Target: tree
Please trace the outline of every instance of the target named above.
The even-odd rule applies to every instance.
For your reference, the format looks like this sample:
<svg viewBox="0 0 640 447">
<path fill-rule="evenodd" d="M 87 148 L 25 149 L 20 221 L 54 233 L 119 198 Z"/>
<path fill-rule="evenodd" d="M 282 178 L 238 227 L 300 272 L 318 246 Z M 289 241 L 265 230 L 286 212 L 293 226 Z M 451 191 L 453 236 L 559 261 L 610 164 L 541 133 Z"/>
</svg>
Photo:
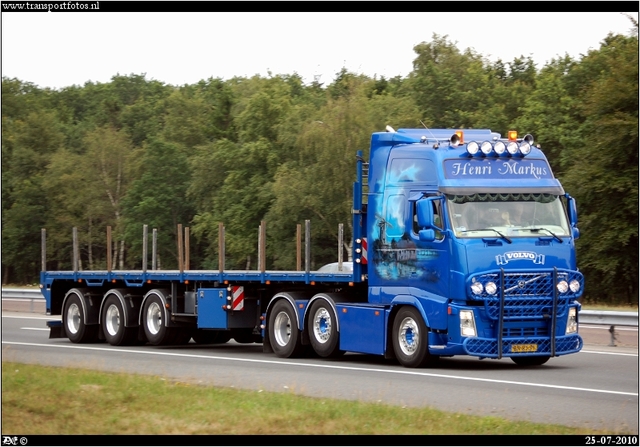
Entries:
<svg viewBox="0 0 640 447">
<path fill-rule="evenodd" d="M 629 304 L 638 302 L 638 146 L 638 34 L 631 37 L 609 35 L 603 42 L 599 50 L 593 50 L 569 73 L 582 87 L 577 103 L 582 121 L 574 124 L 578 129 L 578 137 L 568 144 L 562 155 L 567 168 L 563 180 L 566 189 L 573 191 L 579 203 L 581 238 L 578 242 L 579 262 L 587 280 L 587 299 L 615 302 L 623 299 Z"/>
<path fill-rule="evenodd" d="M 143 226 L 148 225 L 150 235 L 153 228 L 158 229 L 158 254 L 163 268 L 174 268 L 178 267 L 177 232 L 178 223 L 187 227 L 193 215 L 192 207 L 185 197 L 191 174 L 186 156 L 178 145 L 158 138 L 148 141 L 139 157 L 139 175 L 133 180 L 122 202 L 125 228 L 124 232 L 129 248 L 127 264 L 130 268 L 140 265 L 143 251 Z"/>
<path fill-rule="evenodd" d="M 48 219 L 48 227 L 53 230 L 49 239 L 52 246 L 51 252 L 56 256 L 56 251 L 61 250 L 56 257 L 70 259 L 70 236 L 72 227 L 77 227 L 83 256 L 90 269 L 99 266 L 106 269 L 106 242 L 105 232 L 108 225 L 113 228 L 114 241 L 119 241 L 119 245 L 113 251 L 111 268 L 124 266 L 124 245 L 122 221 L 123 214 L 122 200 L 126 193 L 129 182 L 129 165 L 135 156 L 131 143 L 126 133 L 108 126 L 94 129 L 85 136 L 83 154 L 77 154 L 65 149 L 59 150 L 53 157 L 47 173 L 45 183 L 48 193 L 48 200 L 52 204 Z"/>
</svg>

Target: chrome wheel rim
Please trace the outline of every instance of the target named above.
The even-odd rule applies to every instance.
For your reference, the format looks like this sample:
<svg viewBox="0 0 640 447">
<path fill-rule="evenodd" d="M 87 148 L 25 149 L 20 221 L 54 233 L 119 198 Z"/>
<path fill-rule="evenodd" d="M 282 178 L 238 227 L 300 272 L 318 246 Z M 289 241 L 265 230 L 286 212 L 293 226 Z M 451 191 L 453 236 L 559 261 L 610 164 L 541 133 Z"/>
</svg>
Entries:
<svg viewBox="0 0 640 447">
<path fill-rule="evenodd" d="M 146 318 L 147 326 L 148 331 L 153 335 L 158 334 L 162 326 L 162 317 L 160 305 L 156 302 L 152 302 L 149 306 L 147 312 Z"/>
<path fill-rule="evenodd" d="M 274 320 L 274 326 L 273 331 L 276 343 L 282 347 L 286 346 L 289 342 L 291 338 L 291 320 L 287 313 L 283 311 L 277 314 Z"/>
<path fill-rule="evenodd" d="M 67 328 L 72 334 L 76 334 L 80 330 L 81 320 L 80 316 L 81 316 L 79 307 L 76 303 L 72 303 L 69 307 L 67 311 L 67 315 L 66 322 Z"/>
<path fill-rule="evenodd" d="M 399 346 L 403 354 L 409 356 L 415 354 L 419 346 L 419 329 L 416 321 L 412 318 L 404 318 L 400 325 L 398 334 Z"/>
<path fill-rule="evenodd" d="M 315 339 L 320 343 L 324 344 L 324 343 L 328 342 L 331 337 L 332 329 L 332 321 L 330 313 L 328 312 L 326 308 L 321 308 L 316 311 L 314 316 L 313 323 L 313 331 Z"/>
<path fill-rule="evenodd" d="M 120 329 L 120 323 L 121 325 L 120 318 L 121 318 L 119 309 L 114 303 L 107 308 L 105 323 L 106 322 L 105 328 L 109 335 L 113 336 L 117 335 Z"/>
</svg>

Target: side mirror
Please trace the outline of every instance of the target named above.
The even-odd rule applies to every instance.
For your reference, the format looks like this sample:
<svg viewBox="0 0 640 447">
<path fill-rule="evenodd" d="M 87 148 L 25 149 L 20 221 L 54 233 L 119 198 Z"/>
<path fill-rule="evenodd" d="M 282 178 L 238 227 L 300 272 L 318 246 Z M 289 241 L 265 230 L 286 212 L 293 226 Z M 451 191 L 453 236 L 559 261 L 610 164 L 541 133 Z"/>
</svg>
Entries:
<svg viewBox="0 0 640 447">
<path fill-rule="evenodd" d="M 577 227 L 578 221 L 578 215 L 576 203 L 575 199 L 568 194 L 564 194 L 567 200 L 567 205 L 569 217 L 570 224 L 572 229 L 573 237 L 574 239 L 578 239 L 580 233 Z"/>
<path fill-rule="evenodd" d="M 433 228 L 434 222 L 434 217 L 432 199 L 431 198 L 427 199 L 422 199 L 416 202 L 417 211 L 418 225 L 421 229 L 426 228 L 428 229 Z"/>
<path fill-rule="evenodd" d="M 424 230 L 420 230 L 419 233 L 419 239 L 422 241 L 429 242 L 433 242 L 435 239 L 435 230 L 431 229 L 428 229 Z"/>
</svg>

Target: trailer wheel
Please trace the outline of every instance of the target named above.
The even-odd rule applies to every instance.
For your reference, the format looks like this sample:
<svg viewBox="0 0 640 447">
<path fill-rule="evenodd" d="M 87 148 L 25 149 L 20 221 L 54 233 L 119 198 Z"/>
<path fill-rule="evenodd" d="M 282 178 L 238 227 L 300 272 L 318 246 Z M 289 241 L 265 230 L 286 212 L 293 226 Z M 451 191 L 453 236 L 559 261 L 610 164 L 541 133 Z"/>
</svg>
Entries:
<svg viewBox="0 0 640 447">
<path fill-rule="evenodd" d="M 317 299 L 312 305 L 309 311 L 309 322 L 308 327 L 310 342 L 315 352 L 322 357 L 335 357 L 345 353 L 339 349 L 339 333 L 337 327 L 337 319 L 333 309 L 325 299 Z"/>
<path fill-rule="evenodd" d="M 146 337 L 148 341 L 151 345 L 164 345 L 171 344 L 176 338 L 176 332 L 174 328 L 168 328 L 165 319 L 165 314 L 162 301 L 157 295 L 151 294 L 148 297 L 143 308 L 142 320 Z"/>
<path fill-rule="evenodd" d="M 122 304 L 116 296 L 112 295 L 106 299 L 102 316 L 102 326 L 105 338 L 108 343 L 115 346 L 131 344 L 137 340 L 138 327 L 125 327 L 125 316 Z"/>
<path fill-rule="evenodd" d="M 539 366 L 547 362 L 550 358 L 550 356 L 532 356 L 530 357 L 511 357 L 511 360 L 515 363 L 520 366 Z"/>
<path fill-rule="evenodd" d="M 295 311 L 288 302 L 281 300 L 276 302 L 269 316 L 269 327 L 268 331 L 271 345 L 274 352 L 278 357 L 288 358 L 298 356 L 302 348 L 300 337 L 300 332 L 296 323 L 296 316 Z"/>
<path fill-rule="evenodd" d="M 393 346 L 396 357 L 402 366 L 413 368 L 426 366 L 435 362 L 438 357 L 430 354 L 428 348 L 428 331 L 423 319 L 418 310 L 412 307 L 404 307 L 399 310 L 394 319 L 392 337 Z"/>
<path fill-rule="evenodd" d="M 98 334 L 100 328 L 98 324 L 90 325 L 85 324 L 85 317 L 81 299 L 76 293 L 69 295 L 65 303 L 63 314 L 63 326 L 67 336 L 72 343 L 90 343 L 98 341 Z"/>
</svg>

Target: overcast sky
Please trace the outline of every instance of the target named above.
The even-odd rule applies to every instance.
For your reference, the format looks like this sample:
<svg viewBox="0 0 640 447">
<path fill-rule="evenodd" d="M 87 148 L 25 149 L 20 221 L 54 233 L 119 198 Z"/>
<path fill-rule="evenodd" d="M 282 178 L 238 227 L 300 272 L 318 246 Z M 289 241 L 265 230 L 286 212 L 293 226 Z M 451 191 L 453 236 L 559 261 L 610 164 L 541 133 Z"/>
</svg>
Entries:
<svg viewBox="0 0 640 447">
<path fill-rule="evenodd" d="M 434 33 L 445 36 L 462 51 L 471 48 L 491 61 L 511 62 L 515 57 L 530 56 L 539 69 L 553 58 L 568 54 L 576 59 L 599 46 L 608 33 L 629 35 L 633 24 L 622 12 L 524 13 L 437 13 L 373 12 L 351 13 L 305 13 L 283 12 L 241 13 L 139 12 L 57 13 L 2 13 L 2 76 L 56 89 L 88 82 L 108 82 L 113 75 L 146 74 L 146 78 L 174 85 L 193 84 L 203 79 L 260 76 L 297 73 L 308 84 L 316 78 L 326 86 L 343 67 L 354 73 L 388 78 L 409 75 L 415 55 L 413 48 L 418 42 L 431 42 Z M 627 13 L 638 20 L 638 11 Z"/>
</svg>

